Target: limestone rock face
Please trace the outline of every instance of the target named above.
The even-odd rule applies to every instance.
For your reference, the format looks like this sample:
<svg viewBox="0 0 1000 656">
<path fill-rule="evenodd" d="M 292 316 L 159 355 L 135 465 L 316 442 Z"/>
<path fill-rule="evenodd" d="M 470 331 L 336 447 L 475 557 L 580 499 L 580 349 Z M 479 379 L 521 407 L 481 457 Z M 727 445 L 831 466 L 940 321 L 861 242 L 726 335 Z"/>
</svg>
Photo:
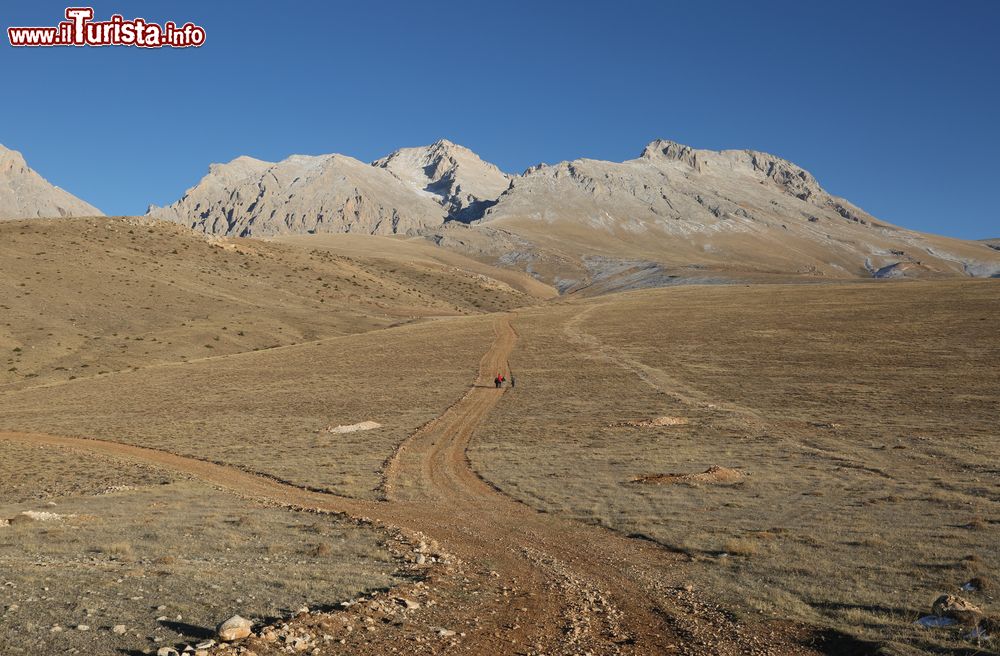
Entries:
<svg viewBox="0 0 1000 656">
<path fill-rule="evenodd" d="M 486 214 L 486 220 L 515 216 L 548 220 L 567 218 L 600 227 L 619 226 L 636 230 L 655 228 L 677 233 L 719 230 L 722 222 L 733 220 L 728 229 L 737 229 L 737 225 L 772 219 L 791 219 L 816 223 L 826 218 L 868 225 L 879 222 L 862 210 L 826 192 L 811 174 L 791 162 L 769 154 L 750 150 L 703 151 L 669 141 L 657 140 L 646 146 L 639 158 L 619 163 L 585 159 L 533 167 L 517 178 Z"/>
<path fill-rule="evenodd" d="M 450 219 L 467 220 L 476 217 L 499 197 L 509 186 L 511 178 L 494 165 L 484 161 L 472 151 L 446 140 L 440 140 L 429 146 L 400 149 L 386 157 L 372 162 L 373 166 L 385 169 L 409 186 L 431 196 L 445 208 Z"/>
<path fill-rule="evenodd" d="M 347 232 L 369 234 L 406 234 L 443 223 L 446 214 L 436 200 L 402 183 L 388 171 L 342 155 L 308 156 L 296 155 L 275 164 L 242 156 L 227 164 L 212 165 L 208 175 L 177 202 L 165 208 L 150 207 L 149 215 L 183 224 L 210 234 L 236 236 L 261 236 L 292 233 L 328 232 Z"/>
<path fill-rule="evenodd" d="M 50 183 L 29 167 L 20 153 L 6 148 L 0 144 L 0 219 L 51 218 L 77 216 L 84 217 L 104 215 L 98 209 Z"/>
</svg>

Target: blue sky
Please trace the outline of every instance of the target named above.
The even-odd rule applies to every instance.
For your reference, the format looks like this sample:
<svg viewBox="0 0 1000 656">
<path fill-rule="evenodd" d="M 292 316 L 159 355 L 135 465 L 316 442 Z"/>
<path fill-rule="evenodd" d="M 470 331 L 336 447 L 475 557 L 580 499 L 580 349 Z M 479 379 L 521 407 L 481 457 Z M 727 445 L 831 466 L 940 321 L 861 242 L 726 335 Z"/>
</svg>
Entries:
<svg viewBox="0 0 1000 656">
<path fill-rule="evenodd" d="M 0 106 L 0 143 L 23 152 L 30 165 L 52 181 L 111 214 L 141 214 L 149 203 L 172 203 L 207 172 L 208 164 L 247 154 L 274 161 L 290 154 L 339 152 L 370 161 L 402 146 L 422 145 L 444 137 L 467 146 L 504 169 L 516 173 L 533 164 L 581 157 L 620 160 L 636 157 L 653 138 L 667 138 L 701 148 L 752 148 L 777 154 L 808 168 L 829 191 L 846 197 L 881 218 L 911 228 L 968 238 L 1000 237 L 1000 217 L 995 200 L 1000 174 L 1000 2 L 745 2 L 588 1 L 504 2 L 325 1 L 267 2 L 99 0 L 93 3 L 98 20 L 117 13 L 156 21 L 192 21 L 207 28 L 207 44 L 200 49 L 147 51 L 133 48 L 11 49 L 4 36 L 0 59 L 5 94 Z M 67 4 L 38 0 L 30 3 L 3 3 L 0 25 L 56 25 Z"/>
</svg>

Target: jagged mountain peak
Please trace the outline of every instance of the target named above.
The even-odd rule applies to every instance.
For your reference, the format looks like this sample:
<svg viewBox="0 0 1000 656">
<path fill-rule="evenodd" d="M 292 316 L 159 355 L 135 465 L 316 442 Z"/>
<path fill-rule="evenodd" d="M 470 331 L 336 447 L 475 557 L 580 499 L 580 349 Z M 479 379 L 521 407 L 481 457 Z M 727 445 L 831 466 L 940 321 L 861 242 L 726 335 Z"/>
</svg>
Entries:
<svg viewBox="0 0 1000 656">
<path fill-rule="evenodd" d="M 461 220 L 473 218 L 493 202 L 510 184 L 510 177 L 494 165 L 483 160 L 472 150 L 445 139 L 440 139 L 429 146 L 402 148 L 372 163 L 374 167 L 385 169 L 401 181 L 422 193 L 434 198 L 446 211 L 449 218 Z"/>
</svg>

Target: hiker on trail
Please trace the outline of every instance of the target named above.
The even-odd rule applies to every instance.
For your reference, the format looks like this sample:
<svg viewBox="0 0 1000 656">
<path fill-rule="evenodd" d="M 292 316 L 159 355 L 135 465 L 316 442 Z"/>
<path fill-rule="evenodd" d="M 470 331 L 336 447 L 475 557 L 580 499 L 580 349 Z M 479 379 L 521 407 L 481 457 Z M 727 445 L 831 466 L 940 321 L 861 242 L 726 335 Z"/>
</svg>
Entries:
<svg viewBox="0 0 1000 656">
<path fill-rule="evenodd" d="M 516 380 L 513 374 L 512 373 L 510 380 L 510 387 L 513 388 L 515 387 L 515 380 Z"/>
<path fill-rule="evenodd" d="M 494 382 L 495 386 L 498 390 L 501 386 L 502 384 L 502 378 L 499 373 L 495 378 Z"/>
</svg>

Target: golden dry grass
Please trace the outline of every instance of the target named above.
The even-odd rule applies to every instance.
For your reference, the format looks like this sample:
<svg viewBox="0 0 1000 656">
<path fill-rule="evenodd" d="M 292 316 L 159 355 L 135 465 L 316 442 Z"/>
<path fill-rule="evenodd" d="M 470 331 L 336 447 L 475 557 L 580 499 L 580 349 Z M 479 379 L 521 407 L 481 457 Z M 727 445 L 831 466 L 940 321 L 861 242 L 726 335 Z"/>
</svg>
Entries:
<svg viewBox="0 0 1000 656">
<path fill-rule="evenodd" d="M 173 224 L 135 219 L 64 219 L 0 222 L 0 391 L 51 382 L 80 379 L 131 368 L 269 348 L 376 329 L 437 316 L 456 316 L 496 311 L 532 302 L 533 296 L 487 275 L 492 273 L 518 284 L 517 275 L 454 256 L 443 263 L 396 252 L 374 237 L 375 247 L 362 238 L 345 250 L 250 240 L 210 240 Z M 527 284 L 520 285 L 535 294 L 540 290 Z"/>
<path fill-rule="evenodd" d="M 709 287 L 647 291 L 523 312 L 515 324 L 523 338 L 511 362 L 518 381 L 473 443 L 472 464 L 503 490 L 539 508 L 646 537 L 690 555 L 693 584 L 748 614 L 762 613 L 822 624 L 895 646 L 896 651 L 969 647 L 945 631 L 930 632 L 912 627 L 938 594 L 952 591 L 975 574 L 991 574 L 1000 558 L 1000 440 L 1000 332 L 1000 285 L 989 282 Z M 739 469 L 750 475 L 732 485 L 644 485 L 631 482 L 636 475 L 703 472 L 712 465 Z M 664 416 L 687 417 L 688 425 L 629 428 L 620 422 Z M 989 594 L 967 593 L 991 612 L 999 610 Z"/>
<path fill-rule="evenodd" d="M 490 481 L 527 504 L 650 539 L 691 556 L 688 574 L 698 590 L 743 613 L 775 615 L 831 627 L 886 644 L 898 653 L 968 648 L 947 631 L 929 632 L 912 627 L 934 598 L 975 576 L 995 579 L 1000 527 L 1000 408 L 1000 287 L 990 282 L 688 287 L 536 305 L 545 291 L 518 276 L 408 242 L 359 240 L 209 241 L 172 226 L 126 220 L 0 223 L 0 413 L 0 428 L 114 439 L 219 461 L 347 495 L 376 498 L 383 464 L 401 441 L 465 393 L 493 336 L 491 312 L 529 304 L 513 321 L 522 337 L 510 361 L 518 383 L 475 437 L 471 461 Z M 383 554 L 373 534 L 249 506 L 197 484 L 145 467 L 0 445 L 0 511 L 12 513 L 59 497 L 57 510 L 91 518 L 83 523 L 0 527 L 0 556 L 39 604 L 88 586 L 99 591 L 58 611 L 60 624 L 92 605 L 123 612 L 120 600 L 160 592 L 169 604 L 190 603 L 181 615 L 214 620 L 240 597 L 262 615 L 305 598 L 330 602 L 342 591 L 386 583 Z M 0 631 L 33 625 L 23 653 L 46 653 L 51 643 L 29 611 L 0 620 Z M 215 583 L 230 564 L 261 571 L 230 587 Z M 372 420 L 380 429 L 335 435 L 317 430 Z M 124 598 L 104 580 L 118 571 L 131 586 Z M 968 596 L 992 613 L 998 608 L 987 590 Z M 740 473 L 721 481 L 702 475 L 715 465 Z M 303 572 L 330 566 L 317 587 Z M 137 489 L 94 497 L 120 484 Z M 35 570 L 32 553 L 53 570 Z"/>
<path fill-rule="evenodd" d="M 377 532 L 327 516 L 298 513 L 256 505 L 197 482 L 174 477 L 156 481 L 144 468 L 50 447 L 41 460 L 33 447 L 6 442 L 0 450 L 0 468 L 6 475 L 34 462 L 58 472 L 58 480 L 42 486 L 52 494 L 28 502 L 9 498 L 10 480 L 0 476 L 0 517 L 6 518 L 29 509 L 63 515 L 61 520 L 26 522 L 0 527 L 0 567 L 3 589 L 0 605 L 0 651 L 5 654 L 56 654 L 76 650 L 86 654 L 141 653 L 158 639 L 168 645 L 208 638 L 216 623 L 237 612 L 256 619 L 283 616 L 305 604 L 316 606 L 354 597 L 360 592 L 392 585 L 396 566 Z M 128 487 L 109 491 L 94 488 L 95 481 Z M 112 634 L 111 627 L 121 624 L 128 628 L 123 636 Z M 79 623 L 89 627 L 89 631 L 74 630 Z"/>
<path fill-rule="evenodd" d="M 461 396 L 478 373 L 478 360 L 493 339 L 492 319 L 476 317 L 405 326 L 278 349 L 226 356 L 182 364 L 153 367 L 90 379 L 0 393 L 0 428 L 102 438 L 153 447 L 259 471 L 299 484 L 370 498 L 378 495 L 383 464 L 402 440 Z M 383 424 L 379 429 L 342 434 L 319 432 L 331 425 L 352 424 L 370 420 Z"/>
</svg>

